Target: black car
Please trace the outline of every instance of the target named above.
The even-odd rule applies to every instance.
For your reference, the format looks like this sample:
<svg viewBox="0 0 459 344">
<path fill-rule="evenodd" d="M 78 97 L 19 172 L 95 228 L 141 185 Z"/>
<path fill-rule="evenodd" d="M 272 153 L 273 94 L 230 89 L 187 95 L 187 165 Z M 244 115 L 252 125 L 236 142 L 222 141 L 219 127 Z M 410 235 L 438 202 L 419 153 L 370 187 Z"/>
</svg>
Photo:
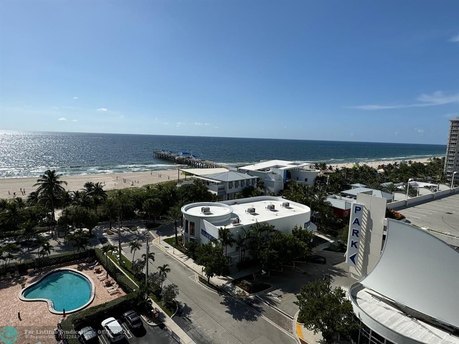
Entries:
<svg viewBox="0 0 459 344">
<path fill-rule="evenodd" d="M 77 334 L 79 341 L 86 344 L 95 343 L 99 343 L 98 339 L 98 335 L 96 331 L 90 326 L 87 326 L 79 330 Z"/>
<path fill-rule="evenodd" d="M 326 258 L 322 256 L 318 255 L 310 255 L 307 260 L 312 263 L 319 264 L 326 264 Z"/>
<path fill-rule="evenodd" d="M 131 311 L 128 311 L 123 314 L 123 318 L 131 329 L 139 329 L 143 327 L 143 325 L 140 316 L 133 310 L 129 310 Z"/>
</svg>

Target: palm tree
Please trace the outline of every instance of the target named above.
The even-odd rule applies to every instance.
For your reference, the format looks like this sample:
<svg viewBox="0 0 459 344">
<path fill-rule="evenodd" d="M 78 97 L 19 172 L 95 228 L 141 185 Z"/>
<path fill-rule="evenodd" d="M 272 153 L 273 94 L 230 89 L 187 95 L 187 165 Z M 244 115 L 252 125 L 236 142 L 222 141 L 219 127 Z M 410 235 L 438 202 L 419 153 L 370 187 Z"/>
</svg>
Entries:
<svg viewBox="0 0 459 344">
<path fill-rule="evenodd" d="M 94 183 L 92 182 L 88 182 L 83 185 L 88 196 L 90 196 L 95 207 L 96 214 L 97 214 L 97 210 L 99 205 L 103 204 L 107 199 L 108 195 L 107 194 L 103 189 L 103 187 L 102 183 L 98 182 Z"/>
<path fill-rule="evenodd" d="M 174 221 L 174 227 L 175 239 L 175 243 L 178 247 L 178 219 L 181 219 L 182 217 L 181 207 L 178 205 L 171 208 L 170 209 L 168 215 L 169 219 Z"/>
<path fill-rule="evenodd" d="M 158 271 L 160 278 L 160 288 L 162 291 L 162 287 L 164 282 L 167 277 L 167 272 L 168 274 L 171 270 L 168 264 L 165 264 L 161 266 L 158 266 Z"/>
<path fill-rule="evenodd" d="M 168 264 L 165 264 L 157 267 L 158 270 L 160 275 L 164 277 L 165 280 L 167 276 L 167 275 L 171 270 Z"/>
<path fill-rule="evenodd" d="M 239 261 L 241 262 L 244 258 L 244 254 L 247 247 L 247 235 L 248 235 L 247 231 L 243 230 L 243 232 L 235 239 L 235 243 L 237 248 L 239 251 Z"/>
<path fill-rule="evenodd" d="M 45 256 L 50 254 L 53 249 L 50 243 L 46 241 L 41 244 L 41 249 L 39 253 L 39 255 L 44 257 Z"/>
<path fill-rule="evenodd" d="M 155 256 L 154 252 L 149 252 L 148 257 L 149 260 L 155 261 Z M 146 253 L 142 254 L 142 259 L 146 262 L 147 260 Z"/>
<path fill-rule="evenodd" d="M 132 256 L 132 261 L 134 261 L 135 253 L 135 252 L 141 248 L 141 245 L 139 241 L 133 241 L 129 243 L 129 246 L 131 250 Z"/>
<path fill-rule="evenodd" d="M 224 247 L 225 249 L 225 256 L 227 256 L 227 252 L 228 246 L 232 247 L 232 246 L 235 241 L 229 228 L 220 228 L 218 232 L 219 232 L 219 240 Z"/>
<path fill-rule="evenodd" d="M 55 225 L 55 208 L 60 197 L 66 191 L 62 185 L 67 185 L 67 182 L 60 180 L 61 175 L 57 174 L 55 170 L 47 170 L 44 174 L 40 176 L 34 186 L 38 186 L 36 191 L 38 195 L 39 200 L 46 204 L 51 212 L 53 225 Z"/>
<path fill-rule="evenodd" d="M 116 248 L 113 245 L 109 244 L 102 247 L 102 252 L 105 254 L 106 266 L 108 266 L 108 252 L 111 251 L 112 251 Z"/>
</svg>

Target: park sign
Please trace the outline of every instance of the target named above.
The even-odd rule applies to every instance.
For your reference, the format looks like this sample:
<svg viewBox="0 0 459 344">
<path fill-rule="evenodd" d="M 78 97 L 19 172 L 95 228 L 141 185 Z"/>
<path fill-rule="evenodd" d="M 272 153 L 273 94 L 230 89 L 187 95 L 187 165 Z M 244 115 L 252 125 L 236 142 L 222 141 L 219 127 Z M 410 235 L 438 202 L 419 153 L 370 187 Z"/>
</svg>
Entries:
<svg viewBox="0 0 459 344">
<path fill-rule="evenodd" d="M 362 228 L 362 216 L 364 208 L 364 205 L 356 203 L 352 204 L 352 210 L 350 218 L 349 230 L 347 247 L 346 258 L 346 263 L 352 266 L 356 267 L 359 248 L 361 230 Z"/>
</svg>

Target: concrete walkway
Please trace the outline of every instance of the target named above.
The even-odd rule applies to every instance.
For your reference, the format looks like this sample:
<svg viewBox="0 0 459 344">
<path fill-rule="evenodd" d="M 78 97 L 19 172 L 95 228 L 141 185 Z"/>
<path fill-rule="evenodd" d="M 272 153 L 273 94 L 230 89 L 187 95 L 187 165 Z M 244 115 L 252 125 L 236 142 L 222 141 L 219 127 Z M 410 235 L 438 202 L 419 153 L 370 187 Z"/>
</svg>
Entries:
<svg viewBox="0 0 459 344">
<path fill-rule="evenodd" d="M 189 257 L 185 254 L 167 243 L 162 239 L 166 239 L 168 237 L 158 237 L 153 240 L 154 245 L 159 248 L 175 259 L 183 264 L 203 278 L 207 280 L 207 276 L 205 274 L 203 270 L 203 266 L 196 264 L 193 259 Z M 233 279 L 231 277 L 219 276 L 215 276 L 210 279 L 210 284 L 229 292 L 232 287 L 231 283 Z"/>
<path fill-rule="evenodd" d="M 164 319 L 164 323 L 166 327 L 170 330 L 180 339 L 180 343 L 189 344 L 194 344 L 195 342 L 189 337 L 187 333 L 183 331 L 181 327 L 179 327 L 177 323 L 168 315 L 164 312 L 163 312 L 161 308 L 155 301 L 150 298 L 153 307 L 159 309 L 161 313 L 161 317 Z M 123 274 L 125 272 L 124 271 L 118 267 Z M 134 284 L 138 286 L 135 282 L 131 280 Z M 117 266 L 116 262 L 111 261 Z M 130 280 L 129 276 L 125 275 L 129 278 Z"/>
<path fill-rule="evenodd" d="M 305 328 L 303 324 L 299 323 L 297 320 L 299 312 L 298 311 L 295 315 L 294 319 L 295 327 L 295 334 L 300 343 L 304 343 L 311 344 L 319 343 L 319 341 L 323 339 L 321 333 L 316 334 L 312 331 Z"/>
<path fill-rule="evenodd" d="M 160 311 L 164 317 L 164 322 L 165 326 L 169 329 L 180 339 L 180 343 L 189 344 L 194 344 L 195 342 L 189 337 L 187 333 L 182 330 L 177 324 L 174 320 L 161 310 L 160 306 L 152 299 L 150 298 L 151 301 L 153 306 L 154 307 L 160 310 Z"/>
</svg>

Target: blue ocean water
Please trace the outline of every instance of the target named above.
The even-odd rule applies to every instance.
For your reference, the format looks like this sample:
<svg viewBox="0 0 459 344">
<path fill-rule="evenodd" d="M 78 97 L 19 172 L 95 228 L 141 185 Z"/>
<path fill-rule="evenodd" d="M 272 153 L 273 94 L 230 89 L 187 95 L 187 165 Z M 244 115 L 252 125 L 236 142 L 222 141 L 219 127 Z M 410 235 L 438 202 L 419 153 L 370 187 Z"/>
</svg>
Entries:
<svg viewBox="0 0 459 344">
<path fill-rule="evenodd" d="M 22 177 L 37 176 L 50 168 L 67 175 L 158 170 L 175 166 L 169 162 L 154 159 L 153 150 L 187 151 L 201 158 L 229 165 L 237 165 L 257 162 L 261 160 L 280 159 L 298 161 L 319 161 L 329 163 L 356 161 L 364 162 L 374 160 L 405 159 L 438 156 L 445 156 L 446 146 L 413 144 L 293 140 L 234 138 L 145 135 L 113 134 L 63 133 L 33 132 L 12 132 L 0 131 L 0 177 Z"/>
</svg>

